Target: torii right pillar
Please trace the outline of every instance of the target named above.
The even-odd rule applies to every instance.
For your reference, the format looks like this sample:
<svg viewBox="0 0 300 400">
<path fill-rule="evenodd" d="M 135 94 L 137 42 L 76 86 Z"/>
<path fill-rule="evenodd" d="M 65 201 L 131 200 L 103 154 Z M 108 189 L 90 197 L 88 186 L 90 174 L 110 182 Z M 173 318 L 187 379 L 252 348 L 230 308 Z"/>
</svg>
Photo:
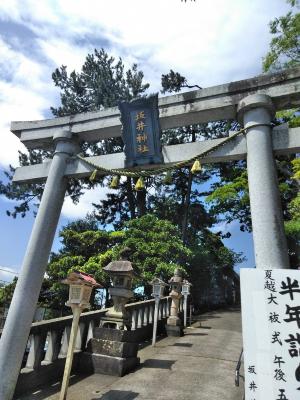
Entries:
<svg viewBox="0 0 300 400">
<path fill-rule="evenodd" d="M 269 96 L 262 94 L 247 95 L 238 105 L 238 120 L 246 127 L 247 158 L 248 180 L 254 245 L 256 268 L 273 269 L 284 269 L 289 268 L 289 261 L 286 238 L 284 230 L 283 216 L 282 212 L 275 160 L 273 155 L 272 140 L 272 129 L 270 124 L 274 114 L 274 108 L 272 100 Z"/>
</svg>

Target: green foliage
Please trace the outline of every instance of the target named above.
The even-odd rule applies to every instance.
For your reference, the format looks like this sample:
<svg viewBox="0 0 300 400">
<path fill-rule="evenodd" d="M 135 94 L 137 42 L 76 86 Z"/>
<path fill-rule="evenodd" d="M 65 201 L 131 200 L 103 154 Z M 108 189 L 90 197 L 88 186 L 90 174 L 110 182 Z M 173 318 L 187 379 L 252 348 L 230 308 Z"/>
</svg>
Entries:
<svg viewBox="0 0 300 400">
<path fill-rule="evenodd" d="M 95 49 L 93 54 L 88 54 L 82 68 L 80 73 L 73 71 L 68 75 L 66 65 L 56 69 L 52 75 L 53 80 L 55 85 L 61 89 L 61 106 L 57 108 L 51 108 L 52 113 L 56 116 L 62 116 L 82 112 L 92 111 L 115 106 L 121 100 L 130 100 L 142 94 L 149 88 L 149 84 L 143 84 L 143 73 L 137 69 L 136 63 L 126 71 L 121 58 L 117 61 L 108 55 L 103 48 L 99 51 Z"/>
<path fill-rule="evenodd" d="M 300 219 L 295 219 L 293 220 L 292 220 L 285 222 L 285 229 L 286 235 L 293 238 L 299 243 L 300 243 Z"/>
<path fill-rule="evenodd" d="M 171 92 L 178 92 L 182 90 L 182 88 L 196 88 L 201 89 L 201 87 L 197 85 L 188 85 L 186 78 L 181 75 L 180 73 L 176 72 L 175 72 L 171 69 L 169 73 L 165 74 L 166 75 L 162 74 L 161 80 L 162 92 L 161 90 L 162 93 Z"/>
<path fill-rule="evenodd" d="M 216 182 L 212 184 L 212 191 L 206 198 L 206 202 L 210 204 L 212 213 L 220 216 L 218 221 L 225 220 L 229 223 L 237 219 L 240 223 L 240 229 L 243 231 L 247 231 L 251 230 L 250 208 L 247 175 L 244 163 L 241 162 L 237 165 L 232 165 L 232 167 L 228 173 L 222 175 L 222 180 Z"/>
<path fill-rule="evenodd" d="M 293 67 L 299 65 L 300 59 L 299 37 L 300 33 L 300 14 L 290 11 L 284 16 L 279 17 L 270 22 L 270 32 L 273 36 L 270 45 L 270 49 L 263 61 L 263 68 L 264 72 L 270 71 L 275 71 L 284 68 Z M 293 7 L 298 3 L 298 1 L 290 0 L 289 2 Z"/>
<path fill-rule="evenodd" d="M 69 229 L 61 231 L 60 235 L 62 239 L 63 252 L 67 254 L 78 255 L 85 257 L 105 251 L 108 247 L 110 240 L 109 232 L 103 231 L 94 231 L 76 232 Z"/>
<path fill-rule="evenodd" d="M 190 250 L 183 244 L 177 227 L 165 220 L 160 220 L 154 216 L 149 214 L 128 222 L 124 231 L 120 232 L 92 231 L 78 232 L 71 230 L 69 225 L 61 231 L 60 235 L 63 239 L 63 245 L 58 254 L 52 254 L 47 270 L 47 279 L 44 283 L 44 304 L 54 307 L 62 308 L 67 298 L 67 292 L 60 282 L 70 271 L 79 270 L 94 275 L 97 281 L 107 287 L 109 284 L 108 275 L 102 270 L 110 261 L 119 259 L 121 249 L 128 246 L 132 249 L 131 260 L 138 275 L 136 286 L 147 285 L 154 276 L 161 276 L 168 281 L 177 266 L 187 271 L 189 266 L 189 260 L 192 254 Z M 84 225 L 84 221 L 78 221 L 73 225 L 77 227 Z"/>
<path fill-rule="evenodd" d="M 300 125 L 300 116 L 298 116 L 294 114 L 294 116 L 289 122 L 289 127 L 292 128 L 299 127 Z"/>
<path fill-rule="evenodd" d="M 146 284 L 156 276 L 161 276 L 166 280 L 170 277 L 176 268 L 180 268 L 186 271 L 188 270 L 188 260 L 191 255 L 191 251 L 187 247 L 183 245 L 178 228 L 168 221 L 159 219 L 151 214 L 148 214 L 140 218 L 131 221 L 126 224 L 124 245 L 132 249 L 132 260 L 140 278 L 140 282 Z"/>
<path fill-rule="evenodd" d="M 118 253 L 117 253 L 115 248 L 113 248 L 106 251 L 102 254 L 99 254 L 95 256 L 90 257 L 84 264 L 80 269 L 83 272 L 85 272 L 94 276 L 96 280 L 96 281 L 101 282 L 102 285 L 108 285 L 108 278 L 107 273 L 102 269 L 106 266 L 113 260 L 117 259 L 117 257 Z"/>
<path fill-rule="evenodd" d="M 298 192 L 296 197 L 290 202 L 289 206 L 289 210 L 291 219 L 285 223 L 285 228 L 287 236 L 294 238 L 298 245 L 298 251 L 300 247 L 300 190 L 299 192 L 300 184 L 300 159 L 298 158 L 292 161 L 293 171 L 294 175 L 291 177 L 297 182 L 298 188 Z"/>
<path fill-rule="evenodd" d="M 9 284 L 2 287 L 0 287 L 0 305 L 1 307 L 8 306 L 10 303 L 13 296 L 13 295 L 17 281 L 17 277 L 14 277 L 13 281 Z"/>
<path fill-rule="evenodd" d="M 105 286 L 108 286 L 108 278 L 103 269 L 112 259 L 117 257 L 116 249 L 123 240 L 124 236 L 124 232 L 109 232 L 98 229 L 96 220 L 92 216 L 88 216 L 84 219 L 75 221 L 66 225 L 59 233 L 62 240 L 62 246 L 58 253 L 52 253 L 47 268 L 47 277 L 44 281 L 40 299 L 41 302 L 49 307 L 64 310 L 64 304 L 67 300 L 68 292 L 65 287 L 61 282 L 71 271 L 78 270 L 94 275 L 95 279 Z M 98 305 L 92 300 L 93 306 Z"/>
<path fill-rule="evenodd" d="M 186 78 L 182 76 L 178 73 L 176 71 L 176 73 L 171 69 L 169 73 L 164 75 L 165 74 L 162 74 L 161 81 L 162 89 L 163 87 L 162 93 L 171 92 L 177 92 L 181 91 L 182 87 L 186 85 Z"/>
<path fill-rule="evenodd" d="M 297 180 L 300 179 L 300 158 L 298 158 L 292 161 L 293 170 L 294 176 L 293 174 L 293 179 Z"/>
<path fill-rule="evenodd" d="M 81 269 L 85 262 L 85 257 L 78 255 L 68 255 L 56 256 L 52 255 L 52 260 L 49 264 L 47 268 L 47 274 L 51 279 L 53 281 L 59 281 L 65 278 L 70 271 L 75 270 Z"/>
</svg>

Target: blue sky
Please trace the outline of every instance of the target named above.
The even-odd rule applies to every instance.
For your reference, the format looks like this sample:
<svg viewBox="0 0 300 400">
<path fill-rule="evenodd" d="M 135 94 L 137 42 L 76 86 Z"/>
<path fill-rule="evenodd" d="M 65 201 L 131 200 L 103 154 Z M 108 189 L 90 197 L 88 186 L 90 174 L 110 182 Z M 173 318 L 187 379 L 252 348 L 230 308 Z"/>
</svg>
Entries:
<svg viewBox="0 0 300 400">
<path fill-rule="evenodd" d="M 251 77 L 261 73 L 262 58 L 266 53 L 270 40 L 268 24 L 270 20 L 287 12 L 289 8 L 284 0 L 200 0 L 183 2 L 179 0 L 94 0 L 42 0 L 8 0 L 0 3 L 0 170 L 6 169 L 10 163 L 17 167 L 18 151 L 25 149 L 9 129 L 11 120 L 37 120 L 51 117 L 49 107 L 59 105 L 59 93 L 52 83 L 51 74 L 56 67 L 67 65 L 69 71 L 80 68 L 87 54 L 95 48 L 104 47 L 107 52 L 122 59 L 129 68 L 135 61 L 145 74 L 145 80 L 151 83 L 150 92 L 158 91 L 160 87 L 160 75 L 172 69 L 187 77 L 188 81 L 206 87 Z M 0 197 L 0 223 L 1 229 L 0 252 L 0 266 L 19 272 L 33 222 L 32 215 L 14 220 L 7 217 L 5 211 L 10 205 L 6 199 Z M 107 192 L 102 189 L 86 192 L 78 205 L 73 205 L 70 199 L 66 199 L 60 221 L 60 226 L 73 219 L 84 216 L 91 208 L 91 202 L 104 197 Z M 234 235 L 224 243 L 237 251 L 243 251 L 249 260 L 242 265 L 252 267 L 254 263 L 251 235 L 239 232 L 238 224 L 234 223 L 227 227 Z M 11 275 L 0 270 L 0 280 L 11 280 Z M 60 246 L 56 237 L 54 250 Z"/>
</svg>

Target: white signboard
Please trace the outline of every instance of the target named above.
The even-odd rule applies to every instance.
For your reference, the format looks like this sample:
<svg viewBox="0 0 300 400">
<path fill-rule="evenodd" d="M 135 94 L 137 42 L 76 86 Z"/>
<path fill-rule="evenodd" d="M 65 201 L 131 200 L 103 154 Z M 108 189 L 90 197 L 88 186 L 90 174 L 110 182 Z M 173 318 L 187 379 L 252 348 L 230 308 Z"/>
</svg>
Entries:
<svg viewBox="0 0 300 400">
<path fill-rule="evenodd" d="M 246 400 L 300 400 L 300 270 L 283 270 L 241 269 L 241 295 L 244 354 L 245 388 Z"/>
</svg>

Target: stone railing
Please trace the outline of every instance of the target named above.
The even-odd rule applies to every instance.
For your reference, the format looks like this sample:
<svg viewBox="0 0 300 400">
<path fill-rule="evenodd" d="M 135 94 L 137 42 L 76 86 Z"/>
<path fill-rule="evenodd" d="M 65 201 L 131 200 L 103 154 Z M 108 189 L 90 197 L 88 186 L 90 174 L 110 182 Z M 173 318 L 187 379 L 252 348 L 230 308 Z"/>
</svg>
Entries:
<svg viewBox="0 0 300 400">
<path fill-rule="evenodd" d="M 25 354 L 22 368 L 19 377 L 15 395 L 23 393 L 41 385 L 58 380 L 62 377 L 68 346 L 72 321 L 72 315 L 70 316 L 37 322 L 33 323 L 30 332 L 27 349 Z M 154 313 L 155 299 L 128 304 L 125 306 L 127 311 L 131 316 L 131 329 L 136 331 L 137 342 L 141 342 L 152 337 L 152 332 Z M 73 371 L 79 370 L 80 352 L 85 350 L 87 343 L 93 336 L 93 329 L 100 325 L 100 321 L 107 311 L 105 308 L 101 310 L 93 311 L 82 313 L 80 319 L 73 364 Z M 171 297 L 165 297 L 159 302 L 158 325 L 158 333 L 164 332 L 164 325 L 170 313 Z M 180 304 L 180 311 L 182 311 L 182 301 Z"/>
<path fill-rule="evenodd" d="M 73 316 L 70 316 L 47 320 L 33 323 L 31 329 L 26 352 L 25 353 L 22 368 L 20 372 L 15 395 L 17 395 L 39 386 L 55 380 L 62 376 L 65 362 Z M 99 326 L 101 317 L 106 314 L 106 310 L 97 310 L 83 313 L 80 318 L 78 333 L 76 342 L 73 366 L 73 370 L 77 369 L 79 359 L 78 354 L 85 348 L 88 341 L 93 335 L 93 330 L 94 326 Z"/>
<path fill-rule="evenodd" d="M 155 303 L 155 299 L 133 303 L 126 305 L 126 311 L 131 314 L 131 330 L 135 332 L 136 341 L 141 342 L 151 338 L 152 337 Z M 160 300 L 158 314 L 158 319 L 157 334 L 165 333 L 165 329 L 164 326 L 169 315 L 170 315 L 171 299 L 170 297 L 165 297 Z M 182 308 L 182 302 L 181 305 Z"/>
<path fill-rule="evenodd" d="M 131 314 L 131 330 L 134 330 L 153 324 L 154 313 L 155 303 L 155 299 L 144 301 L 128 304 L 125 307 L 127 311 Z M 158 320 L 161 320 L 168 317 L 170 313 L 171 299 L 170 297 L 165 297 L 160 301 L 159 305 Z"/>
</svg>

